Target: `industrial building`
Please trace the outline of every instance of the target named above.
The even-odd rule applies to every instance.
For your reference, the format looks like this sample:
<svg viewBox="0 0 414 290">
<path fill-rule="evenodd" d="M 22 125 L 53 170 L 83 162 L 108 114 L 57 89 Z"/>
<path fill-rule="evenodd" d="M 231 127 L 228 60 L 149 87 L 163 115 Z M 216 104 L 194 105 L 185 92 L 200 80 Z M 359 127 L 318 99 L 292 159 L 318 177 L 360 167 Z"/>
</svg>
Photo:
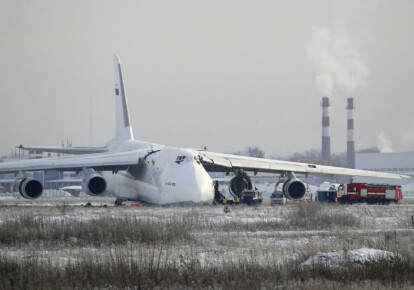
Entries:
<svg viewBox="0 0 414 290">
<path fill-rule="evenodd" d="M 360 169 L 372 171 L 386 172 L 414 176 L 414 152 L 404 152 L 400 153 L 356 153 L 356 169 Z"/>
</svg>

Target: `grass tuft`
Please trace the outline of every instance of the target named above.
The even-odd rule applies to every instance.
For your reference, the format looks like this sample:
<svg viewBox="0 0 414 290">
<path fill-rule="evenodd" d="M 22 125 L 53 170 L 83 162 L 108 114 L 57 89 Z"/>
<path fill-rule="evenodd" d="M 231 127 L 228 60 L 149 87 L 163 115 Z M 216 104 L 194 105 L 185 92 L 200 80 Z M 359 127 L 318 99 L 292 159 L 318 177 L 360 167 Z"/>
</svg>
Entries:
<svg viewBox="0 0 414 290">
<path fill-rule="evenodd" d="M 402 288 L 414 284 L 414 262 L 409 259 L 402 259 L 390 264 L 386 260 L 361 266 L 348 263 L 339 268 L 331 268 L 322 264 L 316 264 L 312 267 L 301 267 L 298 262 L 292 262 L 281 265 L 272 264 L 266 265 L 259 265 L 253 261 L 247 260 L 235 262 L 223 262 L 212 267 L 202 267 L 196 258 L 185 259 L 178 263 L 171 261 L 163 251 L 154 249 L 148 260 L 138 256 L 123 255 L 120 251 L 104 259 L 97 257 L 86 257 L 76 263 L 69 262 L 61 267 L 56 267 L 50 262 L 43 262 L 36 258 L 30 258 L 18 261 L 0 255 L 0 285 L 2 289 L 47 289 L 106 288 L 115 289 L 138 288 L 209 288 L 232 289 L 250 289 L 273 288 L 277 286 L 287 289 L 303 288 L 314 289 L 323 285 L 336 285 L 341 287 L 362 285 L 368 280 L 373 288 L 390 287 L 397 287 Z"/>
<path fill-rule="evenodd" d="M 62 245 L 62 242 L 72 246 L 96 246 L 125 244 L 129 242 L 137 242 L 149 244 L 156 243 L 173 243 L 177 241 L 191 241 L 192 239 L 187 227 L 172 220 L 164 222 L 162 221 L 153 221 L 146 219 L 140 219 L 136 217 L 106 217 L 98 219 L 80 222 L 70 221 L 64 219 L 54 220 L 44 216 L 23 215 L 6 221 L 0 225 L 0 244 L 7 245 L 11 245 L 33 243 L 40 243 Z"/>
</svg>

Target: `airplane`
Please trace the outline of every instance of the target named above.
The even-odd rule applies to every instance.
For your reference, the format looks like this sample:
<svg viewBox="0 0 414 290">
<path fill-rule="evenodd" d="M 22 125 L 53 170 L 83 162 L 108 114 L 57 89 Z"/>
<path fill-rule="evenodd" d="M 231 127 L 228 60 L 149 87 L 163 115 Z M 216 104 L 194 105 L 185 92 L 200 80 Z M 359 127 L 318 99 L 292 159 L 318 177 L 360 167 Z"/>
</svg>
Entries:
<svg viewBox="0 0 414 290">
<path fill-rule="evenodd" d="M 18 188 L 21 196 L 27 199 L 35 199 L 41 196 L 43 189 L 43 183 L 31 176 L 31 171 L 44 171 L 53 170 L 83 172 L 82 188 L 85 193 L 92 196 L 98 196 L 109 193 L 115 195 L 118 200 L 132 200 L 145 202 L 153 204 L 169 204 L 183 202 L 192 202 L 196 203 L 213 201 L 214 195 L 214 186 L 213 181 L 208 172 L 217 172 L 234 173 L 234 177 L 229 181 L 229 188 L 231 192 L 237 195 L 244 190 L 252 189 L 252 183 L 248 173 L 256 174 L 260 172 L 279 174 L 287 179 L 283 186 L 283 192 L 286 198 L 295 200 L 303 198 L 306 192 L 306 187 L 304 182 L 296 177 L 296 174 L 318 174 L 360 176 L 400 179 L 410 176 L 310 164 L 241 156 L 211 152 L 203 150 L 179 148 L 135 140 L 133 135 L 121 69 L 120 59 L 116 54 L 114 58 L 115 80 L 116 130 L 115 138 L 111 140 L 103 147 L 20 147 L 27 150 L 32 149 L 47 152 L 74 154 L 69 156 L 21 161 L 0 164 L 0 173 L 9 173 L 14 172 L 18 178 Z"/>
</svg>

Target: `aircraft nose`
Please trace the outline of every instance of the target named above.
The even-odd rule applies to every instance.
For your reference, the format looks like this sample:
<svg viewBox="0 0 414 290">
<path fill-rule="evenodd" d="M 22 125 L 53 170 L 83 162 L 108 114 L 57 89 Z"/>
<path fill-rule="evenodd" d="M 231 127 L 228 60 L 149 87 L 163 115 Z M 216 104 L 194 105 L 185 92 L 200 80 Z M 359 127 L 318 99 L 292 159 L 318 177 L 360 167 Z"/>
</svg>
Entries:
<svg viewBox="0 0 414 290">
<path fill-rule="evenodd" d="M 212 201 L 214 198 L 214 187 L 213 182 L 210 176 L 202 166 L 194 163 L 194 169 L 192 178 L 192 182 L 187 183 L 192 188 L 188 188 L 188 192 L 191 192 L 193 202 L 203 202 Z"/>
<path fill-rule="evenodd" d="M 196 163 L 183 163 L 173 167 L 163 174 L 163 185 L 160 189 L 160 203 L 191 202 L 206 202 L 213 201 L 214 197 L 214 187 L 212 179 L 202 166 Z"/>
<path fill-rule="evenodd" d="M 204 170 L 204 168 L 199 169 L 201 170 L 196 170 L 195 175 L 195 179 L 197 186 L 196 186 L 199 190 L 198 197 L 199 201 L 212 201 L 214 197 L 214 187 L 213 182 L 211 178 L 208 173 Z"/>
</svg>

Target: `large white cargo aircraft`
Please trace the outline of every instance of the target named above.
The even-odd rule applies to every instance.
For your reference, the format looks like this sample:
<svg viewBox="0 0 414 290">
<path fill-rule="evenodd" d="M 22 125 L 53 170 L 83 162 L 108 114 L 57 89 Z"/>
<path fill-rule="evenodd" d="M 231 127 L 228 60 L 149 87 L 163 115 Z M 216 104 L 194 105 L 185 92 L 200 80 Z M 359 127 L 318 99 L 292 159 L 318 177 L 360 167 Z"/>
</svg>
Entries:
<svg viewBox="0 0 414 290">
<path fill-rule="evenodd" d="M 306 188 L 303 182 L 296 177 L 294 173 L 305 174 L 319 174 L 376 177 L 400 179 L 409 176 L 309 164 L 247 157 L 216 153 L 200 150 L 178 148 L 134 140 L 129 115 L 122 76 L 119 57 L 114 55 L 115 77 L 116 130 L 115 138 L 107 143 L 105 147 L 72 147 L 62 148 L 44 147 L 35 149 L 47 152 L 57 152 L 78 155 L 74 156 L 31 160 L 0 164 L 0 173 L 15 172 L 19 183 L 19 192 L 24 198 L 31 199 L 39 198 L 43 191 L 43 186 L 41 182 L 31 176 L 30 171 L 42 171 L 55 170 L 85 172 L 82 187 L 87 194 L 97 196 L 107 193 L 112 193 L 119 199 L 137 200 L 157 204 L 164 204 L 189 201 L 196 202 L 212 201 L 214 196 L 214 184 L 207 171 L 224 172 L 235 172 L 235 177 L 230 180 L 230 189 L 235 195 L 246 189 L 251 189 L 251 182 L 247 172 L 255 174 L 259 172 L 274 173 L 284 175 L 287 179 L 283 187 L 284 195 L 290 199 L 301 199 L 305 194 Z"/>
</svg>

